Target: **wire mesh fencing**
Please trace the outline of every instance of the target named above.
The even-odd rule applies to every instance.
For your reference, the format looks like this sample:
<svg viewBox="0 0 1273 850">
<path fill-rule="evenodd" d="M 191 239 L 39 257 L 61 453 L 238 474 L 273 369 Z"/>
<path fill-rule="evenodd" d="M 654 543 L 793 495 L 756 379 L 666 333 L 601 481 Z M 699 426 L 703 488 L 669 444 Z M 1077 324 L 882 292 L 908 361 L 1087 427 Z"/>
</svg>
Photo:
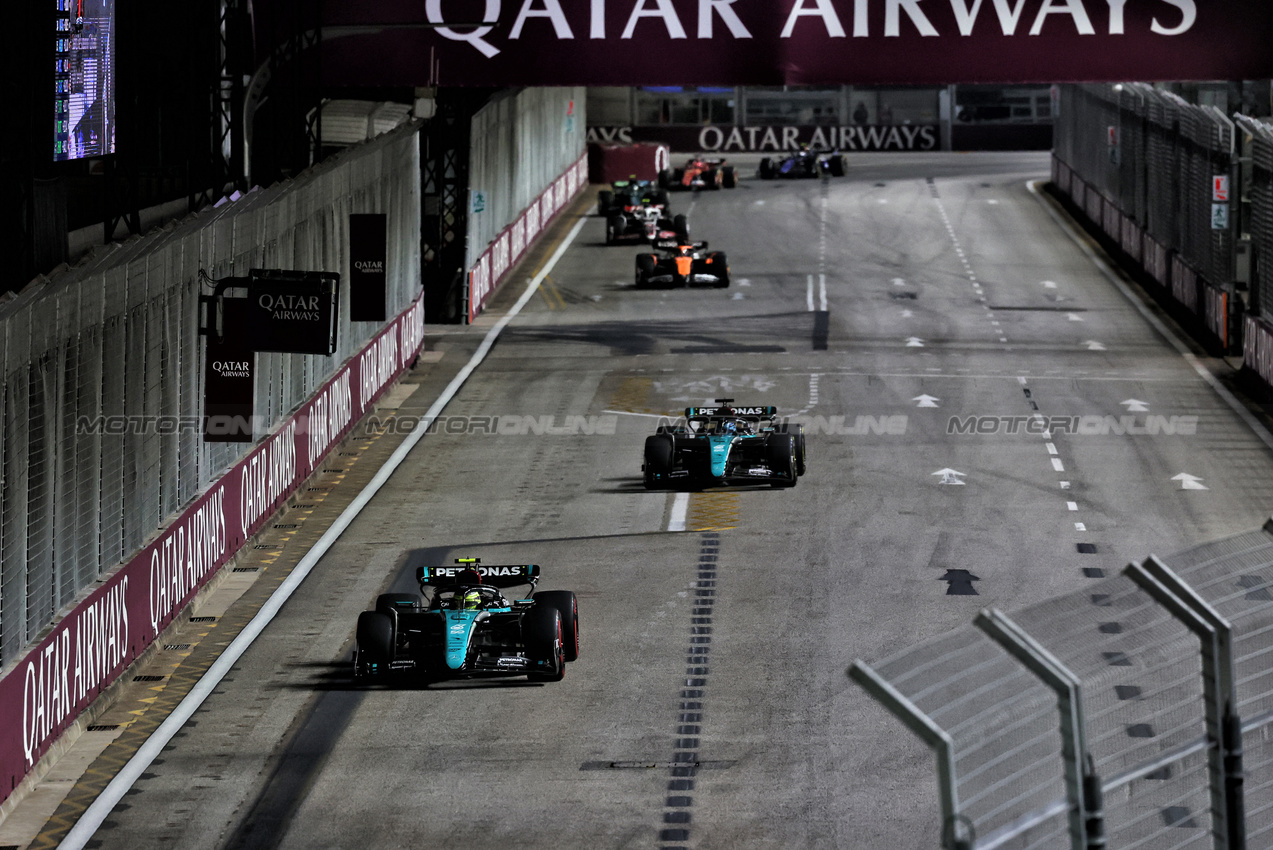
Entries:
<svg viewBox="0 0 1273 850">
<path fill-rule="evenodd" d="M 388 216 L 387 314 L 404 310 L 420 291 L 420 166 L 418 124 L 404 127 L 340 154 L 289 181 L 247 195 L 124 243 L 101 247 L 73 267 L 62 267 L 0 306 L 0 476 L 0 670 L 15 660 L 23 648 L 88 586 L 143 545 L 145 540 L 253 447 L 249 444 L 204 443 L 202 431 L 203 342 L 198 334 L 200 268 L 215 278 L 247 275 L 251 267 L 337 271 L 348 281 L 348 214 L 380 211 Z M 381 329 L 378 322 L 350 322 L 348 286 L 341 287 L 336 352 L 332 355 L 258 354 L 255 408 L 258 436 L 267 433 Z"/>
<path fill-rule="evenodd" d="M 935 751 L 943 847 L 952 850 L 1011 848 L 1112 848 L 1237 848 L 1270 846 L 1273 835 L 1273 574 L 1273 522 L 1261 529 L 1198 546 L 1165 558 L 1150 557 L 1079 591 L 1007 615 L 984 611 L 971 625 L 873 663 L 855 662 L 848 674 Z"/>
</svg>

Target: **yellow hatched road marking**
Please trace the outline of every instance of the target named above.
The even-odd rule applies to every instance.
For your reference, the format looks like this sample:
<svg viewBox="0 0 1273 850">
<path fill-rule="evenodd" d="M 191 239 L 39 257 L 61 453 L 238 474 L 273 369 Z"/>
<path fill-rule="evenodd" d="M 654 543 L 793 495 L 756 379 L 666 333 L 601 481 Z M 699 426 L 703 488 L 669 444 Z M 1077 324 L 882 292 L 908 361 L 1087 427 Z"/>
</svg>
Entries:
<svg viewBox="0 0 1273 850">
<path fill-rule="evenodd" d="M 738 494 L 726 491 L 713 492 L 691 493 L 686 522 L 686 529 L 698 531 L 727 530 L 736 528 L 739 521 L 738 508 Z"/>
</svg>

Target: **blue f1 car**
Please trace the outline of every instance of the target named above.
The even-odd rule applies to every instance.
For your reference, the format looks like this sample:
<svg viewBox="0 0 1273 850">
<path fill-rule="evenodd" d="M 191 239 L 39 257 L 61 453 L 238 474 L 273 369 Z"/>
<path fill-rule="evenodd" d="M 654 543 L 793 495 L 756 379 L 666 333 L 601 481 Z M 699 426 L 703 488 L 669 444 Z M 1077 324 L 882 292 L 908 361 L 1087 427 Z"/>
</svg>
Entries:
<svg viewBox="0 0 1273 850">
<path fill-rule="evenodd" d="M 793 487 L 805 470 L 805 436 L 800 426 L 791 427 L 776 422 L 776 407 L 731 407 L 733 399 L 716 399 L 718 407 L 686 408 L 684 424 L 658 426 L 656 434 L 646 438 L 643 465 L 644 482 L 647 489 L 677 485 L 700 486 L 767 483 L 774 487 Z"/>
<path fill-rule="evenodd" d="M 760 160 L 758 172 L 761 179 L 790 178 L 814 178 L 829 174 L 836 177 L 844 176 L 848 170 L 845 156 L 835 151 L 821 151 L 801 150 L 780 159 L 765 157 Z"/>
<path fill-rule="evenodd" d="M 575 594 L 569 591 L 534 591 L 540 577 L 539 565 L 482 566 L 477 558 L 460 558 L 454 567 L 419 567 L 416 575 L 422 594 L 381 594 L 374 610 L 358 615 L 353 671 L 356 680 L 374 680 L 409 671 L 425 680 L 524 675 L 535 681 L 560 681 L 564 676 L 566 663 L 578 658 L 578 618 Z M 508 600 L 500 590 L 529 585 L 527 598 Z"/>
</svg>

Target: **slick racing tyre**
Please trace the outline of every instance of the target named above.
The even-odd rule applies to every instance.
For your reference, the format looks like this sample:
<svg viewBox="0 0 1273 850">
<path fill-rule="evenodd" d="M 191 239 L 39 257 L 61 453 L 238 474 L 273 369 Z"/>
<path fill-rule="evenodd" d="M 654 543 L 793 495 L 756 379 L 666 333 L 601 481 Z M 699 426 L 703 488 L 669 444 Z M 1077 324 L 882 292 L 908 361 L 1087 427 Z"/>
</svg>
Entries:
<svg viewBox="0 0 1273 850">
<path fill-rule="evenodd" d="M 717 190 L 721 189 L 722 178 L 719 170 L 715 169 L 707 169 L 702 175 L 706 188 L 713 190 Z"/>
<path fill-rule="evenodd" d="M 728 189 L 736 188 L 737 184 L 737 177 L 735 168 L 732 166 L 726 166 L 721 169 L 721 184 L 723 188 Z"/>
<path fill-rule="evenodd" d="M 614 196 L 612 191 L 606 190 L 602 190 L 598 192 L 598 212 L 602 215 L 607 215 L 610 209 L 613 205 Z"/>
<path fill-rule="evenodd" d="M 659 486 L 660 480 L 666 481 L 672 467 L 673 455 L 673 438 L 665 434 L 657 434 L 646 438 L 644 452 L 644 482 L 646 489 L 654 489 Z"/>
<path fill-rule="evenodd" d="M 677 234 L 677 238 L 682 241 L 688 243 L 690 239 L 689 232 L 689 227 L 687 217 L 683 214 L 678 214 L 673 219 L 673 228 Z"/>
<path fill-rule="evenodd" d="M 366 678 L 373 675 L 382 675 L 388 672 L 388 665 L 393 661 L 394 636 L 392 619 L 387 615 L 377 611 L 368 611 L 360 613 L 357 624 L 354 663 L 354 674 L 356 679 Z"/>
<path fill-rule="evenodd" d="M 671 169 L 662 169 L 658 174 L 657 183 L 661 189 L 666 189 L 670 187 L 673 181 Z"/>
<path fill-rule="evenodd" d="M 765 157 L 760 160 L 759 167 L 759 176 L 763 179 L 773 179 L 776 175 L 775 165 L 771 158 Z"/>
<path fill-rule="evenodd" d="M 613 216 L 608 220 L 606 228 L 606 245 L 613 245 L 618 241 L 618 237 L 624 232 L 626 224 L 625 219 L 621 216 Z"/>
<path fill-rule="evenodd" d="M 766 453 L 770 468 L 775 478 L 770 485 L 776 488 L 791 487 L 795 486 L 797 475 L 796 452 L 796 440 L 795 435 L 776 433 L 771 435 L 766 442 Z"/>
<path fill-rule="evenodd" d="M 563 647 L 565 660 L 570 663 L 578 659 L 579 651 L 577 599 L 572 591 L 540 591 L 533 596 L 536 605 L 549 606 L 556 609 L 560 615 Z"/>
<path fill-rule="evenodd" d="M 797 426 L 798 428 L 795 438 L 795 459 L 797 476 L 803 476 L 806 471 L 805 444 L 805 435 L 803 431 L 803 426 Z"/>
<path fill-rule="evenodd" d="M 842 155 L 836 155 L 831 157 L 829 162 L 831 175 L 837 177 L 844 177 L 847 171 L 846 158 Z"/>
<path fill-rule="evenodd" d="M 535 605 L 524 617 L 522 623 L 524 643 L 529 657 L 535 661 L 548 661 L 551 672 L 533 672 L 527 675 L 531 681 L 559 681 L 564 678 L 565 668 L 565 657 L 562 637 L 561 616 L 555 607 Z"/>
<path fill-rule="evenodd" d="M 635 259 L 635 287 L 642 288 L 648 285 L 649 277 L 653 273 L 655 266 L 655 256 L 647 254 L 638 254 Z"/>
<path fill-rule="evenodd" d="M 713 284 L 717 288 L 725 288 L 729 286 L 730 282 L 728 261 L 725 253 L 717 251 L 709 254 L 707 258 L 710 262 L 711 267 L 714 271 L 712 273 L 719 275 L 719 280 Z"/>
</svg>

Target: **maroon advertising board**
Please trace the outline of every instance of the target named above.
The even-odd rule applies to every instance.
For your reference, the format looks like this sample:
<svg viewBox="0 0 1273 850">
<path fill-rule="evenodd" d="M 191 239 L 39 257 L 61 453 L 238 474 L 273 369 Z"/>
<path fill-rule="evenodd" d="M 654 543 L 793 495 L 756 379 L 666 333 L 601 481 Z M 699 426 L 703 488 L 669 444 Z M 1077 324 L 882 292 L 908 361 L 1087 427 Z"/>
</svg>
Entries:
<svg viewBox="0 0 1273 850">
<path fill-rule="evenodd" d="M 423 342 L 423 302 L 417 299 L 339 370 L 307 403 L 184 511 L 177 520 L 122 567 L 112 573 L 0 680 L 0 799 L 6 799 L 64 729 L 159 635 L 208 581 L 267 522 L 272 514 L 305 480 L 383 391 L 415 358 Z"/>
<path fill-rule="evenodd" d="M 1009 83 L 1141 80 L 1261 79 L 1273 76 L 1273 53 L 1267 49 L 1273 26 L 1273 4 L 1263 0 L 792 0 L 381 0 L 365 4 L 324 0 L 322 71 L 327 84 L 482 86 L 535 85 L 779 85 Z M 269 40 L 290 6 L 280 0 L 256 0 L 254 12 L 262 61 L 276 46 Z"/>
</svg>

